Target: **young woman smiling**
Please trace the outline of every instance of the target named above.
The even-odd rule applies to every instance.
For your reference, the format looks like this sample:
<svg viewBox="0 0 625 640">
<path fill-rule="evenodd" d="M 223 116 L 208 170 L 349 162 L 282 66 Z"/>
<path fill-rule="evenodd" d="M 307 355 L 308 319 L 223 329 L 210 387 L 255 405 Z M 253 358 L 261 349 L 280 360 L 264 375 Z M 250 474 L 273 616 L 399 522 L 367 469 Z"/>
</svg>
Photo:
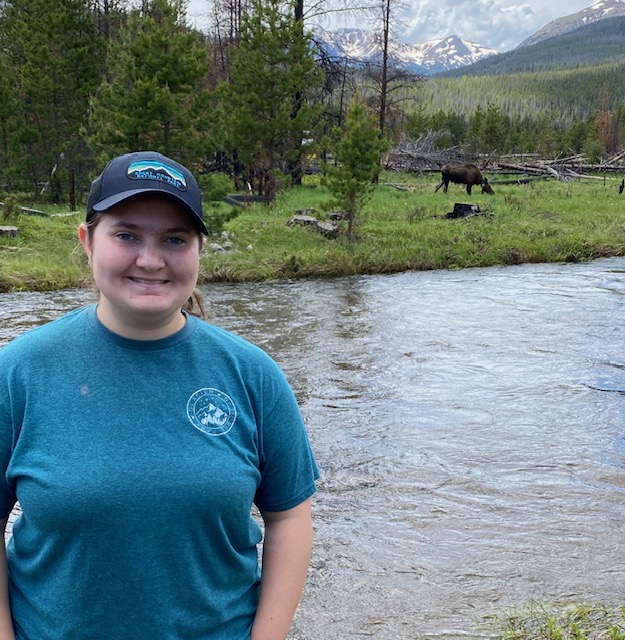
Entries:
<svg viewBox="0 0 625 640">
<path fill-rule="evenodd" d="M 14 524 L 6 560 L 0 555 L 0 640 L 282 640 L 286 637 L 304 585 L 312 545 L 311 500 L 318 472 L 294 395 L 277 364 L 259 348 L 193 315 L 200 254 L 208 232 L 202 219 L 201 194 L 193 175 L 179 163 L 154 152 L 139 152 L 114 158 L 92 185 L 85 221 L 78 233 L 90 263 L 99 296 L 97 305 L 79 309 L 19 337 L 0 351 L 0 516 L 5 520 L 18 500 L 23 513 Z M 263 517 L 265 534 L 250 512 L 255 503 Z M 263 541 L 262 572 L 256 547 Z"/>
<path fill-rule="evenodd" d="M 194 292 L 198 275 L 200 253 L 205 241 L 184 209 L 174 200 L 158 193 L 148 193 L 117 204 L 109 213 L 99 214 L 88 224 L 80 224 L 79 236 L 89 260 L 99 292 L 98 317 L 103 324 L 113 331 L 126 337 L 140 339 L 158 339 L 181 329 L 186 321 L 181 309 Z"/>
</svg>

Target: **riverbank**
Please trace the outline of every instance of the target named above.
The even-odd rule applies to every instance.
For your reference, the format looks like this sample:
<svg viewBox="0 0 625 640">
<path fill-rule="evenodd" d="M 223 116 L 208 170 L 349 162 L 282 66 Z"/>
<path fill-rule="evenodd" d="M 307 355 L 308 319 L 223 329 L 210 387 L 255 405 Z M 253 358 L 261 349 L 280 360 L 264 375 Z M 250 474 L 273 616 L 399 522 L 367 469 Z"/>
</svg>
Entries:
<svg viewBox="0 0 625 640">
<path fill-rule="evenodd" d="M 550 262 L 576 262 L 625 255 L 625 197 L 618 194 L 619 177 L 571 182 L 542 181 L 521 185 L 492 183 L 496 195 L 489 196 L 476 189 L 470 197 L 459 185 L 451 185 L 447 194 L 433 192 L 436 184 L 434 175 L 419 178 L 387 174 L 357 222 L 358 240 L 349 244 L 342 234 L 333 240 L 307 227 L 286 225 L 296 212 L 304 210 L 321 219 L 327 218 L 331 197 L 312 175 L 304 185 L 280 195 L 274 206 L 255 205 L 238 208 L 219 202 L 205 202 L 207 225 L 215 231 L 202 258 L 200 282 L 236 282 L 401 272 L 411 270 L 454 269 L 481 266 Z M 0 291 L 60 289 L 85 286 L 89 281 L 88 270 L 81 251 L 77 250 L 76 228 L 84 213 L 43 217 L 18 213 L 0 223 L 19 227 L 17 237 L 0 237 Z M 479 214 L 465 219 L 445 219 L 457 202 L 479 205 Z M 67 213 L 61 208 L 36 206 L 50 214 Z"/>
<path fill-rule="evenodd" d="M 523 608 L 513 610 L 492 619 L 493 638 L 504 640 L 625 640 L 625 607 L 608 607 L 602 604 L 550 605 L 534 602 Z"/>
</svg>

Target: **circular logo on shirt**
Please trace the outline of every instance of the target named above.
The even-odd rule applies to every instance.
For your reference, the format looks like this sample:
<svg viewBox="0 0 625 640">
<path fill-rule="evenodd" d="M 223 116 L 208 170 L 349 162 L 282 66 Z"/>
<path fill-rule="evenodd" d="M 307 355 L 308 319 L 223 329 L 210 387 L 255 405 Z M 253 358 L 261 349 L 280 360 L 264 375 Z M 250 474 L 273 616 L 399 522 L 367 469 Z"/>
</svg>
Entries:
<svg viewBox="0 0 625 640">
<path fill-rule="evenodd" d="M 194 427 L 211 436 L 219 436 L 228 433 L 236 421 L 236 409 L 234 403 L 230 397 L 217 389 L 211 388 L 203 388 L 192 394 L 187 403 L 187 415 Z"/>
</svg>

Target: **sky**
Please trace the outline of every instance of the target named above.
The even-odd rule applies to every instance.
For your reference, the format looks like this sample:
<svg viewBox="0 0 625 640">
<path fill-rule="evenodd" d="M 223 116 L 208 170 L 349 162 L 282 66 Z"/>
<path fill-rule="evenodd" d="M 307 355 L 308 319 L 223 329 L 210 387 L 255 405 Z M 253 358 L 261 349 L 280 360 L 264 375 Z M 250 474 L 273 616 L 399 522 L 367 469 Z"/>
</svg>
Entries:
<svg viewBox="0 0 625 640">
<path fill-rule="evenodd" d="M 575 13 L 596 3 L 588 0 L 526 0 L 522 2 L 507 0 L 403 0 L 407 10 L 401 12 L 401 24 L 397 30 L 399 39 L 407 43 L 421 43 L 455 34 L 466 40 L 491 48 L 499 52 L 511 50 L 527 37 L 533 34 L 554 19 Z M 191 22 L 201 29 L 205 25 L 209 2 L 205 0 L 190 0 L 188 14 Z M 356 27 L 366 29 L 368 26 L 362 17 L 345 16 L 334 18 L 333 23 L 321 22 L 320 26 L 329 29 L 344 27 Z"/>
</svg>

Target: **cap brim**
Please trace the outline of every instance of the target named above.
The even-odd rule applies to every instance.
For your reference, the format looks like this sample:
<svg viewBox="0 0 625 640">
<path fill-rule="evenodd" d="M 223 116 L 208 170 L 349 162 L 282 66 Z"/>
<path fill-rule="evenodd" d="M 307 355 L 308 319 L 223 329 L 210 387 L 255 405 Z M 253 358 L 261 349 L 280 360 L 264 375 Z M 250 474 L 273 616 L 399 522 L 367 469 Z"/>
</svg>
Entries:
<svg viewBox="0 0 625 640">
<path fill-rule="evenodd" d="M 174 199 L 180 203 L 188 212 L 192 220 L 195 224 L 204 234 L 209 235 L 209 232 L 205 224 L 181 197 L 180 198 L 170 191 L 166 191 L 155 188 L 143 188 L 130 190 L 117 193 L 102 200 L 92 206 L 92 210 L 100 213 L 108 211 L 112 207 L 122 202 L 139 195 L 147 193 L 157 193 Z"/>
</svg>

